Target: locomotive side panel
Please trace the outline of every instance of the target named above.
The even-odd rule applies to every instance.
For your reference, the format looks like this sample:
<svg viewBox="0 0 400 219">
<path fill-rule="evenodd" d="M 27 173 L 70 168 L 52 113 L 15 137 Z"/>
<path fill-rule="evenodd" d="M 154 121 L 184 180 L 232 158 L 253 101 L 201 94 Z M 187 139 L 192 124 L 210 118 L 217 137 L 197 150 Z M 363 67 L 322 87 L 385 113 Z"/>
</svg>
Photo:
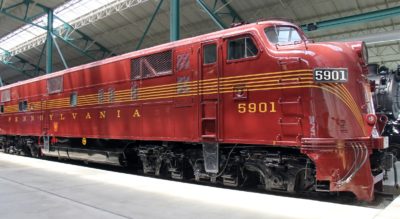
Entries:
<svg viewBox="0 0 400 219">
<path fill-rule="evenodd" d="M 64 87 L 61 91 L 49 95 L 46 101 L 47 106 L 45 122 L 49 129 L 48 135 L 64 137 L 79 137 L 117 139 L 152 140 L 185 140 L 192 141 L 197 138 L 197 122 L 196 99 L 197 84 L 193 83 L 197 80 L 197 55 L 192 49 L 185 49 L 175 54 L 170 50 L 85 69 L 63 75 L 62 82 Z M 177 63 L 181 65 L 178 70 Z"/>
<path fill-rule="evenodd" d="M 63 75 L 63 91 L 56 94 L 50 94 L 47 101 L 48 109 L 46 112 L 49 131 L 50 135 L 65 137 L 77 137 L 106 138 L 110 139 L 117 138 L 131 138 L 140 136 L 140 120 L 133 117 L 135 111 L 139 114 L 140 105 L 131 103 L 131 83 L 129 83 L 130 73 L 130 63 L 128 59 L 123 61 L 106 64 L 98 67 L 94 67 L 84 70 L 80 70 Z"/>
<path fill-rule="evenodd" d="M 167 139 L 172 140 L 174 137 L 174 124 L 172 115 L 174 111 L 174 102 L 173 100 L 175 92 L 174 86 L 176 82 L 176 77 L 173 70 L 174 65 L 173 60 L 173 52 L 172 48 L 167 50 L 148 55 L 132 60 L 132 71 L 133 77 L 139 88 L 137 100 L 140 102 L 142 111 L 142 139 L 155 139 L 153 140 Z"/>
<path fill-rule="evenodd" d="M 175 79 L 176 81 L 175 96 L 173 99 L 174 103 L 173 112 L 170 116 L 173 122 L 174 136 L 175 140 L 192 141 L 197 141 L 199 137 L 198 132 L 199 121 L 198 118 L 198 103 L 199 99 L 197 94 L 198 90 L 198 81 L 199 73 L 198 69 L 199 55 L 199 48 L 198 44 L 191 44 L 193 45 L 182 47 L 178 47 L 174 49 L 174 54 L 173 58 Z"/>
<path fill-rule="evenodd" d="M 44 83 L 39 81 L 37 82 L 30 83 L 23 86 L 18 86 L 2 91 L 2 96 L 3 112 L 0 116 L 2 121 L 0 125 L 0 130 L 5 134 L 13 133 L 14 134 L 26 136 L 33 135 L 40 135 L 42 131 L 42 124 L 43 120 L 42 109 L 42 103 L 43 95 L 45 92 L 45 88 L 40 86 Z M 9 95 L 4 94 L 9 92 Z M 3 99 L 6 98 L 7 100 Z"/>
<path fill-rule="evenodd" d="M 257 32 L 251 32 L 230 37 L 225 39 L 223 57 L 224 69 L 221 81 L 224 113 L 223 114 L 223 121 L 224 139 L 228 142 L 238 142 L 258 144 L 274 144 L 279 138 L 281 131 L 280 123 L 281 113 L 281 107 L 280 103 L 281 93 L 280 89 L 283 87 L 282 78 L 285 78 L 284 74 L 279 68 L 277 60 L 269 54 L 265 47 L 264 43 Z"/>
</svg>

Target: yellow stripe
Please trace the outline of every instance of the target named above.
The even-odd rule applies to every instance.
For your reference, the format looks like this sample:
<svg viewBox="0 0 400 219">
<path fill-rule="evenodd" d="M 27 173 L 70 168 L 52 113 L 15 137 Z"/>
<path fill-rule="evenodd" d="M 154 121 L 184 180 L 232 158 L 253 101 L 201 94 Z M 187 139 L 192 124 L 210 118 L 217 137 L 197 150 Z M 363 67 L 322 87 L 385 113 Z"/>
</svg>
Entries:
<svg viewBox="0 0 400 219">
<path fill-rule="evenodd" d="M 228 77 L 220 78 L 220 83 L 223 82 L 225 83 L 230 82 L 233 84 L 233 82 L 242 82 L 245 80 L 258 80 L 268 78 L 283 78 L 297 76 L 305 76 L 312 73 L 310 69 L 306 69 L 302 70 L 284 71 L 262 73 L 246 75 L 232 76 Z M 153 89 L 156 94 L 163 90 L 165 91 L 169 89 L 174 91 L 179 87 L 180 83 L 172 83 L 174 84 L 160 85 L 147 87 L 138 89 L 138 94 L 145 93 L 147 96 Z M 185 82 L 181 83 L 188 86 L 190 86 L 189 89 L 194 89 L 199 85 L 204 88 L 208 88 L 214 86 L 218 84 L 217 78 L 213 78 L 197 81 Z M 78 103 L 93 103 L 93 104 L 98 102 L 98 93 L 93 93 L 95 94 L 91 94 L 80 96 L 78 96 Z M 58 107 L 60 103 L 63 105 L 68 105 L 69 98 L 62 98 L 58 99 L 48 100 L 46 108 L 48 109 L 52 106 Z M 116 99 L 118 94 L 130 95 L 131 89 L 116 91 Z M 107 103 L 109 92 L 104 92 L 104 103 Z M 304 74 L 290 75 L 296 73 L 301 73 L 304 72 L 308 72 L 308 74 Z M 40 102 L 34 102 L 36 103 L 40 105 Z M 230 86 L 227 84 L 223 86 Z M 256 82 L 249 82 L 252 83 L 258 83 Z M 264 77 L 258 77 L 262 75 Z"/>
<path fill-rule="evenodd" d="M 131 94 L 131 89 L 127 89 L 115 91 L 115 102 L 119 103 L 123 102 L 149 100 L 165 98 L 171 98 L 200 95 L 234 92 L 234 86 L 244 84 L 246 90 L 251 91 L 262 91 L 282 89 L 307 88 L 319 88 L 335 95 L 349 108 L 356 118 L 362 129 L 364 130 L 362 114 L 348 90 L 344 86 L 328 85 L 319 86 L 313 84 L 312 70 L 308 69 L 302 69 L 304 70 L 284 71 L 242 75 L 207 79 L 203 80 L 175 83 L 138 88 L 137 94 L 139 98 L 132 100 Z M 47 100 L 43 106 L 41 102 L 36 102 L 30 103 L 33 107 L 38 109 L 42 107 L 46 109 L 62 108 L 66 108 L 70 107 L 69 98 L 61 98 L 57 99 Z M 98 93 L 84 95 L 78 96 L 78 106 L 98 105 Z M 5 106 L 5 112 L 18 112 L 18 105 Z M 181 87 L 189 89 L 188 93 L 177 94 L 177 90 Z M 109 102 L 109 92 L 104 92 L 104 104 Z"/>
<path fill-rule="evenodd" d="M 173 89 L 169 88 L 168 89 L 167 91 L 165 88 L 163 92 L 157 91 L 148 92 L 144 92 L 141 90 L 139 90 L 138 95 L 138 100 L 142 100 L 143 98 L 154 97 L 152 96 L 157 96 L 160 98 L 165 98 L 165 96 L 172 97 L 172 95 L 176 94 L 177 85 Z M 94 103 L 92 104 L 98 103 L 98 99 L 96 98 L 81 98 L 82 100 L 78 99 L 78 105 L 82 105 L 83 104 L 87 105 L 90 103 Z M 268 83 L 275 82 L 275 84 L 281 80 L 258 80 L 260 81 L 256 81 L 245 83 L 247 84 L 251 84 Z M 115 95 L 116 99 L 125 98 L 123 97 L 131 98 L 131 95 L 130 90 L 126 90 L 129 91 L 125 93 L 120 95 Z M 215 90 L 218 88 L 215 84 L 214 88 L 209 89 L 205 89 L 205 88 L 209 88 L 211 86 L 206 86 L 200 87 L 201 91 L 205 92 L 209 92 Z M 231 86 L 235 84 L 221 84 L 220 86 L 220 90 L 233 89 L 233 87 L 225 87 L 227 86 Z M 197 89 L 192 87 L 189 87 L 190 93 L 195 94 Z M 284 84 L 293 83 L 300 83 L 298 82 L 284 82 Z M 312 79 L 312 77 L 303 77 L 302 79 L 307 79 Z M 296 79 L 289 78 L 285 80 L 287 81 L 292 80 L 298 80 Z M 309 75 L 307 74 L 303 74 L 299 75 L 295 75 L 298 76 Z M 246 86 L 249 87 L 253 87 L 251 86 Z M 305 81 L 301 82 L 302 83 Z M 257 85 L 260 86 L 262 85 Z"/>
<path fill-rule="evenodd" d="M 226 86 L 230 86 L 239 85 L 243 83 L 245 83 L 247 88 L 248 83 L 249 84 L 269 83 L 273 82 L 278 83 L 282 81 L 282 83 L 285 83 L 285 81 L 298 80 L 295 78 L 290 78 L 279 80 L 278 79 L 272 80 L 260 80 L 264 78 L 259 78 L 255 81 L 246 82 L 242 80 L 238 81 L 242 83 L 226 83 L 226 84 L 222 82 L 219 87 L 221 89 L 225 89 Z M 141 96 L 145 96 L 149 94 L 154 94 L 161 95 L 165 93 L 172 93 L 170 92 L 176 93 L 177 88 L 178 89 L 179 85 L 175 86 L 176 87 L 166 89 L 150 91 L 151 92 L 145 92 L 141 89 L 139 90 L 138 95 Z M 205 88 L 218 88 L 218 84 L 214 84 L 216 85 L 206 85 L 200 86 L 200 90 L 205 90 Z M 192 85 L 184 88 L 191 90 L 196 88 L 196 85 Z M 312 79 L 312 77 L 303 77 L 300 79 L 305 80 Z M 295 75 L 298 76 L 306 76 L 310 74 L 301 74 L 299 75 Z M 277 76 L 279 77 L 271 77 L 274 78 L 281 78 L 281 76 Z M 126 95 L 131 95 L 130 93 Z M 263 77 L 266 78 L 268 77 Z"/>
<path fill-rule="evenodd" d="M 364 129 L 365 129 L 364 122 L 364 118 L 363 118 L 361 110 L 356 103 L 353 96 L 350 93 L 346 87 L 342 84 L 341 83 L 342 91 L 343 89 L 346 94 L 347 94 L 348 98 L 352 100 L 354 106 L 357 110 L 360 118 L 361 124 L 362 124 Z M 364 130 L 364 131 L 367 135 L 366 130 Z"/>
<path fill-rule="evenodd" d="M 197 81 L 187 82 L 182 82 L 166 85 L 168 86 L 154 86 L 142 88 L 138 88 L 138 92 L 152 92 L 173 91 L 183 85 L 188 86 L 186 87 L 192 88 L 200 85 L 200 87 L 209 86 L 218 86 L 216 85 L 220 84 L 233 85 L 238 83 L 235 83 L 236 82 L 244 83 L 251 80 L 257 80 L 259 81 L 265 79 L 270 79 L 275 78 L 280 79 L 287 78 L 295 76 L 301 77 L 304 76 L 312 76 L 312 74 L 310 73 L 286 75 L 270 76 L 263 73 L 264 77 L 252 78 L 255 76 L 251 76 L 250 78 L 243 79 L 239 79 L 225 80 L 225 78 L 221 78 L 218 82 L 215 78 L 211 82 L 210 79 Z M 235 76 L 238 77 L 246 77 L 244 76 Z M 129 93 L 132 90 L 128 90 Z M 278 72 L 281 73 L 283 72 Z"/>
<path fill-rule="evenodd" d="M 338 91 L 342 94 L 343 98 L 347 100 L 351 106 L 351 108 L 355 117 L 358 121 L 364 132 L 366 133 L 366 132 L 365 128 L 362 114 L 359 107 L 357 105 L 354 99 L 351 95 L 346 95 L 346 91 L 347 89 L 342 85 L 331 85 L 338 89 Z"/>
<path fill-rule="evenodd" d="M 225 77 L 219 78 L 220 81 L 224 81 L 230 79 L 248 78 L 261 76 L 264 75 L 284 74 L 296 73 L 301 72 L 313 72 L 309 69 L 306 69 L 304 70 L 285 71 L 273 72 L 262 73 L 254 74 L 244 75 Z M 177 83 L 173 83 L 171 84 L 161 85 L 153 86 L 142 88 L 139 89 L 141 90 L 159 89 L 162 88 L 172 86 L 176 86 Z M 209 82 L 214 83 L 216 82 L 218 78 L 211 78 L 213 79 L 208 79 L 196 81 L 187 82 L 190 83 L 207 83 Z"/>
<path fill-rule="evenodd" d="M 305 69 L 301 70 L 294 70 L 286 71 L 272 72 L 262 73 L 246 75 L 233 76 L 227 77 L 223 77 L 219 79 L 221 80 L 225 80 L 235 78 L 235 79 L 240 78 L 252 77 L 256 77 L 264 75 L 284 74 L 296 73 L 301 72 L 312 72 L 312 70 L 310 69 Z"/>
<path fill-rule="evenodd" d="M 347 99 L 346 98 L 341 92 L 340 94 L 340 89 L 336 89 L 325 84 L 324 85 L 322 88 L 323 88 L 336 96 L 342 100 L 342 102 L 346 104 L 355 117 L 358 123 L 364 134 L 366 134 L 366 132 L 362 119 L 362 117 L 352 105 L 352 102 Z"/>
</svg>

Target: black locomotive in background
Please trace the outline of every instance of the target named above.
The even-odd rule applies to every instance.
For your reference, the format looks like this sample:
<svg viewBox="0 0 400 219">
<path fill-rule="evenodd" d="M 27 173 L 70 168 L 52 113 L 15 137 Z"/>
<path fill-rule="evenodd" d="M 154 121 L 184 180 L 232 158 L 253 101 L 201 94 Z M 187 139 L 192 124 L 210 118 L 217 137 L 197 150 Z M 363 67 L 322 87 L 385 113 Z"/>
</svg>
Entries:
<svg viewBox="0 0 400 219">
<path fill-rule="evenodd" d="M 373 94 L 373 96 L 375 111 L 378 114 L 382 114 L 386 115 L 388 120 L 382 134 L 384 136 L 388 136 L 390 144 L 391 151 L 395 154 L 398 160 L 400 160 L 400 64 L 395 70 L 391 70 L 385 66 L 376 64 L 369 64 L 368 67 L 369 73 L 368 77 L 371 83 L 371 87 Z"/>
</svg>

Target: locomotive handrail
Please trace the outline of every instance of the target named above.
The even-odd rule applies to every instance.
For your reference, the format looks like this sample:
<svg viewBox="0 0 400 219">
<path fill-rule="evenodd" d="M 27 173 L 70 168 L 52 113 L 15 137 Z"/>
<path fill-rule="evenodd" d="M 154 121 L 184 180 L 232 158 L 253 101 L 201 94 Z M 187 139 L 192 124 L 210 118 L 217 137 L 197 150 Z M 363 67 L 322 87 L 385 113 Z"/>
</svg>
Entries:
<svg viewBox="0 0 400 219">
<path fill-rule="evenodd" d="M 301 97 L 299 96 L 296 101 L 283 101 L 282 98 L 279 98 L 278 100 L 278 104 L 282 104 L 280 105 L 287 104 L 300 104 L 301 102 Z"/>
<path fill-rule="evenodd" d="M 279 124 L 282 125 L 301 125 L 301 120 L 303 119 L 299 118 L 297 120 L 297 122 L 283 122 L 283 118 L 280 118 L 279 120 Z"/>
</svg>

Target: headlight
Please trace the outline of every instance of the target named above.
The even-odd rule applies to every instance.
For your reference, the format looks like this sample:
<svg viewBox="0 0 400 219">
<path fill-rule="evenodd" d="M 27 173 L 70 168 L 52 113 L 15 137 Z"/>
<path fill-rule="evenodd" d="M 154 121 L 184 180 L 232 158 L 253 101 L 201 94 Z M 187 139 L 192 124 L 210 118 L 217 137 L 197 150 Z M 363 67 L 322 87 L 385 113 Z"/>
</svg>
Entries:
<svg viewBox="0 0 400 219">
<path fill-rule="evenodd" d="M 366 65 L 368 64 L 368 51 L 365 43 L 361 41 L 356 41 L 354 42 L 348 42 L 348 45 L 350 45 L 352 50 L 355 52 L 358 57 L 361 64 Z"/>
<path fill-rule="evenodd" d="M 367 63 L 368 65 L 368 50 L 366 45 L 363 41 L 362 45 L 361 56 L 363 59 L 366 65 Z"/>
</svg>

